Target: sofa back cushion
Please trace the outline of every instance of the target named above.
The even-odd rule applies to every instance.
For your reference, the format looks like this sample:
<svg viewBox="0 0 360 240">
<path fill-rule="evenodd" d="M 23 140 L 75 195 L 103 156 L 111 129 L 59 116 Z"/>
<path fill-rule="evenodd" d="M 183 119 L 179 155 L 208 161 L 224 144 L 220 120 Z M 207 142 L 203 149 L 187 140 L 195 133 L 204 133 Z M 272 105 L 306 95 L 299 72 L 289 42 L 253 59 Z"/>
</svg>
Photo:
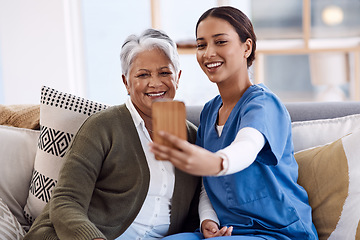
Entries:
<svg viewBox="0 0 360 240">
<path fill-rule="evenodd" d="M 351 115 L 342 117 L 328 119 L 324 119 L 294 122 L 292 124 L 292 132 L 294 148 L 294 152 L 326 144 L 334 141 L 346 135 L 355 131 L 360 128 L 360 114 Z"/>
<path fill-rule="evenodd" d="M 0 196 L 7 205 L 12 213 L 14 214 L 22 226 L 25 227 L 29 225 L 23 215 L 23 211 L 28 195 L 28 188 L 30 183 L 32 170 L 37 149 L 37 140 L 39 136 L 39 131 L 21 128 L 0 125 Z"/>
</svg>

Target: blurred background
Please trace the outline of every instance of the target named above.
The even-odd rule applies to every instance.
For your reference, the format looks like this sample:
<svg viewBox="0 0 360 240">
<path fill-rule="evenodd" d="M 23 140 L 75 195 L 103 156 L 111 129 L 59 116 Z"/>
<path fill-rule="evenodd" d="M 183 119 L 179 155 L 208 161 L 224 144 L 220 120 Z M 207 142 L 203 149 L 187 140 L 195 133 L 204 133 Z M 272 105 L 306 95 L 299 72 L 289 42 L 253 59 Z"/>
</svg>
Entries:
<svg viewBox="0 0 360 240">
<path fill-rule="evenodd" d="M 218 93 L 216 86 L 210 82 L 199 67 L 195 57 L 195 24 L 202 13 L 213 6 L 229 5 L 239 8 L 252 20 L 258 38 L 256 60 L 250 71 L 250 77 L 254 83 L 266 83 L 284 102 L 301 101 L 360 101 L 360 0 L 180 0 L 54 0 L 0 0 L 0 104 L 40 103 L 40 86 L 45 85 L 99 102 L 112 105 L 123 103 L 127 97 L 121 78 L 121 69 L 119 55 L 122 43 L 129 34 L 138 34 L 147 28 L 152 27 L 166 31 L 178 44 L 182 71 L 179 88 L 176 98 L 183 101 L 188 105 L 202 105 Z"/>
</svg>

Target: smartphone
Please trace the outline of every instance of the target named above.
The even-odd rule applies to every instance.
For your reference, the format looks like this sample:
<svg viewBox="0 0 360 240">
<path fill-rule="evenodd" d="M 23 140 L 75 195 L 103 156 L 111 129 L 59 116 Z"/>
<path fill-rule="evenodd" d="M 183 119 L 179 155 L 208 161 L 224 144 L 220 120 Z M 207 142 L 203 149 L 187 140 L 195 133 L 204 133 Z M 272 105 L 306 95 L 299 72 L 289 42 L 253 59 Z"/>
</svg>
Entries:
<svg viewBox="0 0 360 240">
<path fill-rule="evenodd" d="M 184 140 L 187 140 L 186 121 L 186 110 L 185 105 L 182 101 L 165 100 L 160 101 L 156 101 L 152 103 L 152 115 L 153 141 L 157 143 L 171 147 L 173 147 L 173 145 L 162 138 L 158 133 L 158 132 L 162 130 L 174 135 Z M 156 160 L 167 160 L 165 159 L 160 159 L 160 157 L 155 155 Z"/>
</svg>

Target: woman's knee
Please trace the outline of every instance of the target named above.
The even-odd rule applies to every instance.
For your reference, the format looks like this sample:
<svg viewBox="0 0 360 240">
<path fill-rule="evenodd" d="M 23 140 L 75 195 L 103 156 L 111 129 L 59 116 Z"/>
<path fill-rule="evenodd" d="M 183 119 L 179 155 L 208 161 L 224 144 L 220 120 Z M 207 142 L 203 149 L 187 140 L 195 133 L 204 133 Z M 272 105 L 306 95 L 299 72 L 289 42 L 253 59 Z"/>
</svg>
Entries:
<svg viewBox="0 0 360 240">
<path fill-rule="evenodd" d="M 178 233 L 180 234 L 171 235 L 164 238 L 162 239 L 165 240 L 185 240 L 183 239 L 190 240 L 199 240 L 204 239 L 202 234 L 200 233 Z"/>
</svg>

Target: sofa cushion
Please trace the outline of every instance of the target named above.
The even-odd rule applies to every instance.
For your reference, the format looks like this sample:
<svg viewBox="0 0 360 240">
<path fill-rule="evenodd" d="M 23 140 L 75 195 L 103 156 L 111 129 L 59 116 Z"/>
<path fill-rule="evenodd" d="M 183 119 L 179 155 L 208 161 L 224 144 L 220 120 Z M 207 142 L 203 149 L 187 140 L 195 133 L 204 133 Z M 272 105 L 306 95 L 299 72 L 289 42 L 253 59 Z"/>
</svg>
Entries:
<svg viewBox="0 0 360 240">
<path fill-rule="evenodd" d="M 21 225 L 25 227 L 28 223 L 23 215 L 23 209 L 26 203 L 26 200 L 28 196 L 28 190 L 30 183 L 33 166 L 37 148 L 37 141 L 40 132 L 33 130 L 0 125 L 0 196 L 6 203 L 12 212 L 17 218 Z"/>
<path fill-rule="evenodd" d="M 5 202 L 0 198 L 0 239 L 12 240 L 16 240 L 23 239 L 25 232 L 23 228 L 21 226 L 17 219 L 12 213 L 9 209 Z"/>
<path fill-rule="evenodd" d="M 24 208 L 24 214 L 30 224 L 35 220 L 51 197 L 52 191 L 57 182 L 58 174 L 63 162 L 63 158 L 75 134 L 82 124 L 90 115 L 106 108 L 106 105 L 98 103 L 44 86 L 41 91 L 40 114 L 40 135 L 38 141 L 38 145 L 31 180 L 27 202 Z"/>
<path fill-rule="evenodd" d="M 294 147 L 295 152 L 317 146 L 323 145 L 334 141 L 360 128 L 360 114 L 356 114 L 348 116 L 330 119 L 314 120 L 298 122 L 292 122 L 292 132 Z"/>
<path fill-rule="evenodd" d="M 331 236 L 331 239 L 360 239 L 359 225 L 360 215 L 360 190 L 359 186 L 360 182 L 360 149 L 358 145 L 360 141 L 360 132 L 359 130 L 338 140 L 326 145 L 313 148 L 296 153 L 295 157 L 299 165 L 299 174 L 298 183 L 305 188 L 309 196 L 309 202 L 312 208 L 314 224 L 318 232 L 319 239 L 327 239 Z"/>
</svg>

